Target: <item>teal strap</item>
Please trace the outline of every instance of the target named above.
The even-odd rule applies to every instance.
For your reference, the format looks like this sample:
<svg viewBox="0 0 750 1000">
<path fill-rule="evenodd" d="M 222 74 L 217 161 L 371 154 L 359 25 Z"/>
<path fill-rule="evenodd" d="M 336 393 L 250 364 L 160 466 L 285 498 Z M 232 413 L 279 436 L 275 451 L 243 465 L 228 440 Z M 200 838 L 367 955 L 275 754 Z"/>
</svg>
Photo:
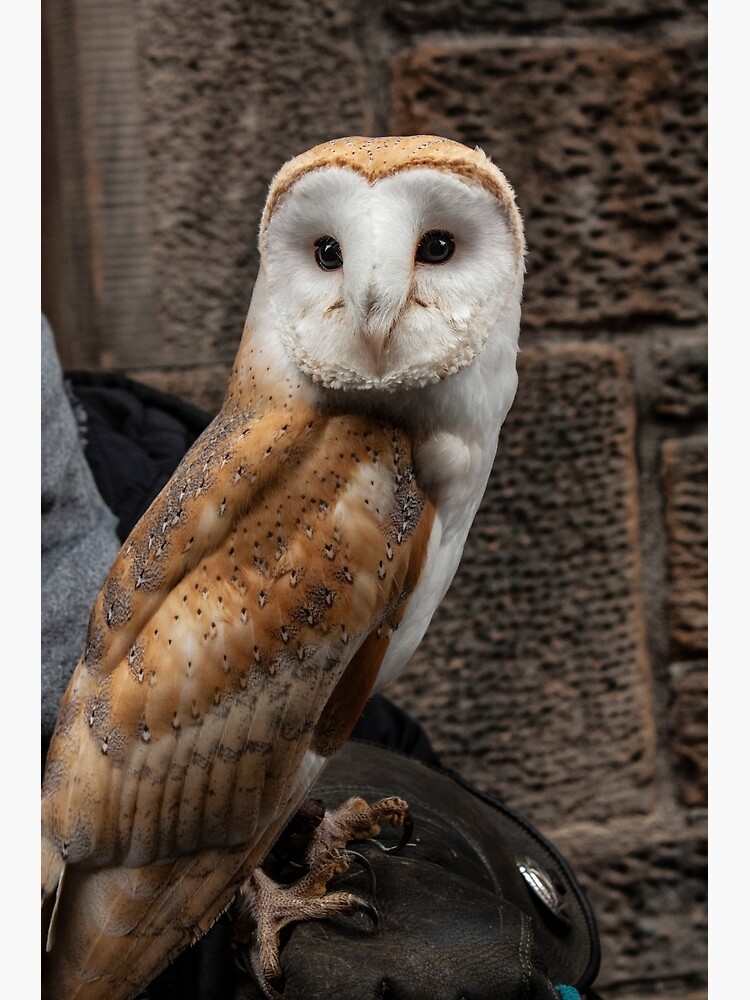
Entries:
<svg viewBox="0 0 750 1000">
<path fill-rule="evenodd" d="M 580 995 L 577 989 L 568 985 L 557 985 L 555 988 L 561 1000 L 580 1000 Z"/>
</svg>

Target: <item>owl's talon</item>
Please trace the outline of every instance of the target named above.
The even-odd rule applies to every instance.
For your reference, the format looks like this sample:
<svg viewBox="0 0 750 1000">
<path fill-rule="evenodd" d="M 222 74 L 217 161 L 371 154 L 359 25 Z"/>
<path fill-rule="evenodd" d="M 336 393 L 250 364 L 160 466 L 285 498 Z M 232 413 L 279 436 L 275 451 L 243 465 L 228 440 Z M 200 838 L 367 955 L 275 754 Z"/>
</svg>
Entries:
<svg viewBox="0 0 750 1000">
<path fill-rule="evenodd" d="M 243 971 L 253 974 L 268 1000 L 278 1000 L 281 996 L 271 984 L 283 978 L 280 956 L 280 933 L 289 924 L 312 919 L 327 919 L 336 914 L 349 915 L 360 912 L 372 919 L 376 927 L 379 923 L 379 916 L 374 904 L 348 891 L 325 892 L 328 882 L 336 875 L 348 871 L 350 854 L 370 868 L 369 863 L 354 851 L 328 855 L 299 880 L 289 885 L 277 884 L 261 869 L 256 869 L 241 889 L 235 906 L 234 941 L 236 963 Z"/>
<path fill-rule="evenodd" d="M 402 833 L 401 838 L 397 844 L 390 847 L 386 847 L 378 840 L 374 838 L 374 843 L 386 854 L 397 854 L 407 846 L 413 833 L 414 826 L 413 817 L 408 810 L 403 820 Z"/>
<path fill-rule="evenodd" d="M 366 857 L 358 852 L 347 848 L 344 852 L 346 857 L 358 863 L 367 872 L 370 882 L 370 889 L 372 894 L 375 894 L 377 887 L 377 879 L 372 865 Z M 378 922 L 376 918 L 375 922 Z"/>
<path fill-rule="evenodd" d="M 355 896 L 353 898 L 357 900 L 357 904 L 355 912 L 361 912 L 372 920 L 375 930 L 380 926 L 380 916 L 377 907 L 364 898 Z"/>
<path fill-rule="evenodd" d="M 375 840 L 385 822 L 395 827 L 407 827 L 398 845 L 392 848 L 379 847 L 388 853 L 394 853 L 402 849 L 413 829 L 408 803 L 400 797 L 392 796 L 380 800 L 371 806 L 362 797 L 352 797 L 335 810 L 326 811 L 321 821 L 315 830 L 305 855 L 307 862 L 312 864 L 332 851 L 343 850 L 350 841 Z"/>
</svg>

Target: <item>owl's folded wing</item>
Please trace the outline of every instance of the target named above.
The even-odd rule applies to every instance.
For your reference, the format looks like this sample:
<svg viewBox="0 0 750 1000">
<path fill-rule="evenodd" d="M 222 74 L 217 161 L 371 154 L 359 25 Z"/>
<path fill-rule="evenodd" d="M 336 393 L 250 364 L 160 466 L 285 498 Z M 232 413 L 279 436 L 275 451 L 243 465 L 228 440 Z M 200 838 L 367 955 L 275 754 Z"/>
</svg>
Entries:
<svg viewBox="0 0 750 1000">
<path fill-rule="evenodd" d="M 354 417 L 329 418 L 285 412 L 285 417 L 209 427 L 123 548 L 94 608 L 85 653 L 72 679 L 49 754 L 43 799 L 43 896 L 57 907 L 44 981 L 48 996 L 130 997 L 219 916 L 243 880 L 260 861 L 330 755 L 344 742 L 359 716 L 423 564 L 432 524 L 432 507 L 416 485 L 405 436 Z"/>
</svg>

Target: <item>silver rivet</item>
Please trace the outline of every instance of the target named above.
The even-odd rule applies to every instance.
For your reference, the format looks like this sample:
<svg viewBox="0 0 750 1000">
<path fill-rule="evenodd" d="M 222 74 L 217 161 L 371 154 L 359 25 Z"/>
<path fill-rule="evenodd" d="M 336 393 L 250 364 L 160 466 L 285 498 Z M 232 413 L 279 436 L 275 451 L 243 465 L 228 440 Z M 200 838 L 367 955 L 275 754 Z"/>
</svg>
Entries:
<svg viewBox="0 0 750 1000">
<path fill-rule="evenodd" d="M 531 890 L 543 905 L 556 917 L 564 919 L 562 900 L 549 875 L 538 862 L 529 857 L 522 857 L 517 859 L 516 864 L 518 870 Z"/>
</svg>

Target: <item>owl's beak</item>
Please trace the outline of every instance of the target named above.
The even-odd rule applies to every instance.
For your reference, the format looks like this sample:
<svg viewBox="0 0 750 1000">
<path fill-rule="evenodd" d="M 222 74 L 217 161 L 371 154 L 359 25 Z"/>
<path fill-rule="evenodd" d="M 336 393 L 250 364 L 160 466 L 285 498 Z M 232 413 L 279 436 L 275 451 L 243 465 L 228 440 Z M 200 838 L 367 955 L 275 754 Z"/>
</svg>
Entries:
<svg viewBox="0 0 750 1000">
<path fill-rule="evenodd" d="M 400 303 L 394 311 L 392 302 L 384 307 L 383 301 L 374 289 L 370 289 L 367 294 L 363 303 L 364 321 L 363 340 L 368 353 L 372 360 L 376 374 L 382 374 L 383 363 L 393 331 L 401 314 L 402 309 Z"/>
<path fill-rule="evenodd" d="M 382 324 L 375 319 L 371 322 L 369 318 L 365 325 L 365 332 L 364 339 L 366 348 L 373 362 L 376 372 L 380 373 L 382 366 L 383 357 L 386 351 L 391 332 L 393 328 L 393 324 L 389 324 L 388 328 L 384 328 Z"/>
<path fill-rule="evenodd" d="M 373 264 L 371 257 L 371 247 L 378 242 L 374 239 L 369 242 L 367 254 L 361 253 L 355 244 L 347 258 L 348 271 L 345 275 L 344 294 L 347 310 L 356 323 L 356 335 L 361 363 L 372 377 L 379 378 L 390 363 L 389 350 L 393 345 L 393 335 L 405 305 L 408 290 L 403 279 L 405 269 L 402 261 L 385 252 L 377 264 Z"/>
</svg>

